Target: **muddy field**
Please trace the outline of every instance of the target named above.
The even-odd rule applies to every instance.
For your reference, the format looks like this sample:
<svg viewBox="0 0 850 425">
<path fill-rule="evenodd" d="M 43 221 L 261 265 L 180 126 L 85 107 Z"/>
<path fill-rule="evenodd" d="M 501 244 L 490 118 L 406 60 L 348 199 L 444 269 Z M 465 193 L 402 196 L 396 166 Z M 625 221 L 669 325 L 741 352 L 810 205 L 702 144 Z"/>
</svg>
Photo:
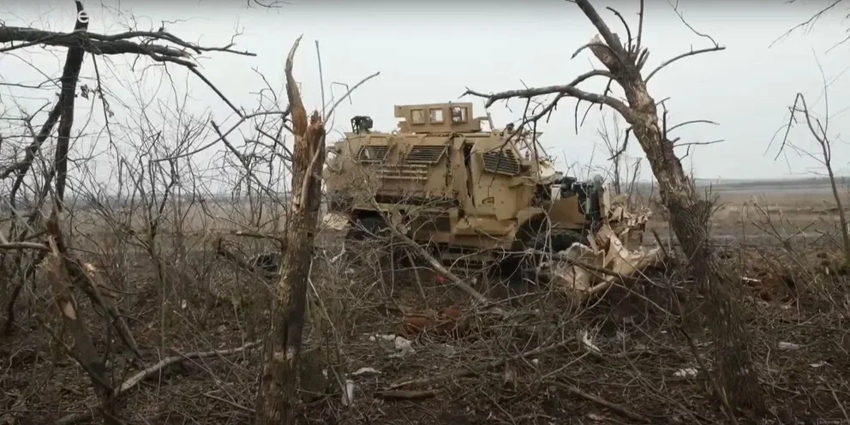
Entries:
<svg viewBox="0 0 850 425">
<path fill-rule="evenodd" d="M 699 189 L 707 192 L 717 199 L 716 208 L 712 223 L 712 236 L 720 242 L 742 241 L 749 243 L 766 243 L 775 242 L 777 236 L 805 241 L 816 241 L 831 238 L 839 230 L 838 216 L 831 185 L 825 180 L 810 179 L 799 181 L 786 181 L 715 183 L 709 188 L 706 184 Z M 661 214 L 656 214 L 652 219 L 651 224 L 664 238 L 668 235 L 666 222 Z M 850 202 L 850 190 L 844 183 L 837 188 L 846 208 Z"/>
<path fill-rule="evenodd" d="M 300 424 L 634 424 L 731 423 L 710 387 L 716 373 L 711 335 L 693 313 L 702 301 L 687 273 L 675 266 L 682 258 L 670 258 L 635 281 L 622 282 L 595 300 L 581 305 L 569 301 L 558 289 L 536 281 L 514 286 L 464 275 L 476 289 L 499 301 L 505 317 L 475 308 L 468 295 L 420 265 L 389 264 L 386 243 L 342 247 L 339 234 L 323 228 L 310 277 L 311 306 L 301 382 Z M 128 254 L 121 243 L 103 244 L 84 259 L 102 264 L 105 283 L 139 345 L 140 359 L 135 360 L 101 312 L 80 295 L 80 308 L 115 386 L 169 356 L 182 360 L 147 377 L 118 396 L 116 413 L 125 424 L 250 424 L 262 352 L 250 343 L 263 337 L 267 321 L 270 283 L 215 255 L 213 235 L 197 239 L 191 254 L 183 259 L 166 250 L 155 262 L 142 253 Z M 751 330 L 751 347 L 770 412 L 757 419 L 735 411 L 739 423 L 811 424 L 850 423 L 850 293 L 835 234 L 838 215 L 825 184 L 789 187 L 770 184 L 715 186 L 712 191 L 720 196 L 713 234 L 721 248 L 721 258 L 735 283 Z M 0 344 L 0 424 L 104 423 L 89 416 L 97 401 L 90 379 L 58 341 L 62 328 L 41 274 L 25 288 L 17 304 L 16 321 Z M 649 224 L 666 244 L 665 220 L 657 214 Z M 11 280 L 0 287 L 0 299 L 5 307 L 12 287 Z M 644 243 L 651 246 L 656 239 L 648 231 Z"/>
</svg>

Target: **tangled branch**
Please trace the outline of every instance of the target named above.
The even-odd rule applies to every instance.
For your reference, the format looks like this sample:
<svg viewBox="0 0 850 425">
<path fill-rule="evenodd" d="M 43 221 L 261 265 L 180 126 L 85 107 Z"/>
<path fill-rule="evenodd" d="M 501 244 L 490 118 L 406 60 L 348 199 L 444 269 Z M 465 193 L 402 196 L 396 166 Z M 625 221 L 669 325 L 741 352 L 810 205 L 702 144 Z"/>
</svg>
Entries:
<svg viewBox="0 0 850 425">
<path fill-rule="evenodd" d="M 44 46 L 63 47 L 74 50 L 80 49 L 84 52 L 96 55 L 136 54 L 146 56 L 158 62 L 178 64 L 185 67 L 195 74 L 223 100 L 240 118 L 244 115 L 221 91 L 198 70 L 198 64 L 193 61 L 193 54 L 200 54 L 204 52 L 224 52 L 246 56 L 257 56 L 252 52 L 232 50 L 233 43 L 220 47 L 207 47 L 185 41 L 161 28 L 157 31 L 130 31 L 109 35 L 90 32 L 84 27 L 75 28 L 75 31 L 68 33 L 49 31 L 32 28 L 0 25 L 0 44 L 9 44 L 9 46 L 0 48 L 0 53 L 6 53 L 11 51 L 38 45 Z M 78 2 L 78 12 L 82 10 L 82 4 Z"/>
</svg>

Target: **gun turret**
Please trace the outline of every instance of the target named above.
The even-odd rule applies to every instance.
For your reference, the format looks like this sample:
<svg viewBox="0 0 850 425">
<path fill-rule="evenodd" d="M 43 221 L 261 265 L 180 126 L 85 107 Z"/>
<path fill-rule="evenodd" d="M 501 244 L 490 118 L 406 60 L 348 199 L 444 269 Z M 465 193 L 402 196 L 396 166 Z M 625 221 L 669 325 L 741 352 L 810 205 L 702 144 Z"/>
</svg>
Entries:
<svg viewBox="0 0 850 425">
<path fill-rule="evenodd" d="M 354 133 L 359 134 L 362 132 L 368 132 L 372 129 L 373 125 L 373 121 L 371 117 L 367 116 L 356 116 L 351 119 L 352 130 Z"/>
</svg>

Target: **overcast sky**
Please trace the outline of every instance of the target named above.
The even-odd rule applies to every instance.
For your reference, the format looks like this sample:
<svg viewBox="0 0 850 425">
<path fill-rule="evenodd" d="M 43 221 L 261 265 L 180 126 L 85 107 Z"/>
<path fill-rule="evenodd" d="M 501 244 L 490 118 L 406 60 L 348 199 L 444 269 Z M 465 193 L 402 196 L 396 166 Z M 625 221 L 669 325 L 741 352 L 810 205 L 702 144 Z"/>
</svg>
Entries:
<svg viewBox="0 0 850 425">
<path fill-rule="evenodd" d="M 586 52 L 571 60 L 572 53 L 597 33 L 575 4 L 557 0 L 515 1 L 353 1 L 287 0 L 281 9 L 272 11 L 246 7 L 245 0 L 97 1 L 84 1 L 92 19 L 88 30 L 104 33 L 120 32 L 133 19 L 138 29 L 156 29 L 166 20 L 166 30 L 185 39 L 207 45 L 225 45 L 237 29 L 236 48 L 256 53 L 256 58 L 213 52 L 201 58 L 202 72 L 239 106 L 251 111 L 256 105 L 257 93 L 264 85 L 256 68 L 283 94 L 283 65 L 287 52 L 298 35 L 304 35 L 294 66 L 308 109 L 321 107 L 315 40 L 319 40 L 327 96 L 343 94 L 343 88 L 330 82 L 351 84 L 379 70 L 381 75 L 361 86 L 339 109 L 333 128 L 345 132 L 353 115 L 372 115 L 377 130 L 394 129 L 393 104 L 457 101 L 466 88 L 487 92 L 563 83 L 599 64 Z M 728 1 L 680 0 L 678 9 L 696 30 L 709 34 L 727 50 L 680 61 L 655 75 L 648 87 L 656 101 L 669 97 L 670 124 L 695 119 L 717 120 L 719 126 L 695 125 L 676 130 L 683 141 L 698 142 L 725 139 L 723 143 L 695 148 L 684 162 L 700 178 L 781 178 L 821 171 L 816 162 L 793 153 L 774 162 L 775 148 L 765 153 L 775 133 L 788 121 L 788 108 L 798 91 L 806 94 L 810 107 L 824 114 L 823 85 L 816 54 L 830 83 L 830 134 L 836 139 L 833 156 L 837 172 L 847 174 L 850 151 L 841 136 L 847 134 L 850 82 L 843 74 L 848 66 L 850 43 L 825 52 L 845 36 L 843 19 L 847 6 L 841 5 L 809 32 L 798 32 L 770 47 L 772 41 L 825 5 L 827 1 Z M 561 159 L 560 167 L 602 160 L 604 146 L 596 133 L 601 117 L 595 108 L 576 135 L 573 100 L 565 100 L 549 122 L 541 126 L 543 145 Z M 684 25 L 666 0 L 647 1 L 644 41 L 651 53 L 647 69 L 691 48 L 710 47 L 710 41 L 696 35 Z M 73 27 L 73 1 L 0 0 L 0 18 L 8 25 L 22 25 L 67 32 Z M 128 101 L 127 80 L 145 75 L 146 97 L 172 103 L 175 97 L 168 85 L 161 86 L 161 70 L 140 71 L 149 61 L 141 59 L 134 74 L 127 70 L 137 58 L 124 54 L 103 65 L 104 83 L 121 101 L 113 101 L 117 122 L 133 119 L 118 103 Z M 61 73 L 64 52 L 43 53 L 40 46 L 0 55 L 0 79 L 6 83 L 38 84 L 46 79 L 37 71 L 57 78 Z M 225 126 L 235 121 L 233 112 L 203 83 L 172 66 L 175 80 L 189 81 L 190 111 L 197 115 L 209 112 Z M 0 92 L 5 117 L 19 115 L 13 97 L 31 112 L 53 98 L 55 90 L 28 90 L 3 86 Z M 88 120 L 86 148 L 76 146 L 77 155 L 96 144 L 103 114 L 99 102 L 78 101 L 77 122 Z M 624 14 L 636 32 L 638 0 L 594 3 L 596 9 L 623 38 L 625 30 L 604 6 L 613 6 Z M 521 117 L 524 101 L 514 100 L 508 105 L 499 102 L 490 109 L 498 127 Z M 815 146 L 804 131 L 791 132 L 797 145 L 811 149 Z M 200 154 L 200 162 L 214 161 L 225 147 Z M 94 71 L 88 56 L 82 74 L 92 86 Z M 639 146 L 632 142 L 628 152 L 633 158 L 642 156 Z M 484 115 L 482 100 L 474 100 L 477 115 Z M 605 80 L 584 87 L 602 91 Z M 95 161 L 101 176 L 107 163 Z"/>
</svg>

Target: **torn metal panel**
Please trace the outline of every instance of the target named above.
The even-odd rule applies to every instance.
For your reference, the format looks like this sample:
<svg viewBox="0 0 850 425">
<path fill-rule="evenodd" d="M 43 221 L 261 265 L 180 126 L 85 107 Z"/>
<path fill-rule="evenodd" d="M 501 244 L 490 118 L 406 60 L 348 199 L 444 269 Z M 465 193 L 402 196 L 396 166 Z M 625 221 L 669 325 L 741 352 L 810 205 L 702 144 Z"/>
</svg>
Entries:
<svg viewBox="0 0 850 425">
<path fill-rule="evenodd" d="M 561 289 L 564 294 L 577 301 L 582 301 L 608 288 L 619 276 L 630 277 L 655 264 L 660 258 L 660 248 L 645 250 L 639 246 L 629 249 L 624 242 L 633 242 L 635 235 L 640 236 L 645 230 L 645 226 L 649 216 L 648 211 L 634 214 L 627 209 L 627 196 L 611 196 L 607 187 L 600 203 L 602 210 L 603 223 L 589 239 L 590 246 L 576 244 L 569 250 L 560 252 L 553 262 L 552 267 L 553 283 Z M 596 271 L 604 268 L 608 273 L 604 274 Z"/>
</svg>

